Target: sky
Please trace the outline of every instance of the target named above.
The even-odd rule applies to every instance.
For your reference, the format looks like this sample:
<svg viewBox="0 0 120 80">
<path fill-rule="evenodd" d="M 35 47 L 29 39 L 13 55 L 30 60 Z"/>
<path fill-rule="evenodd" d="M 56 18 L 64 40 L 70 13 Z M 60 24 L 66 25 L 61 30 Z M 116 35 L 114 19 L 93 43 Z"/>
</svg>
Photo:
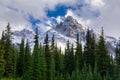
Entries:
<svg viewBox="0 0 120 80">
<path fill-rule="evenodd" d="M 36 26 L 40 27 L 41 31 L 45 32 L 53 27 L 58 23 L 60 23 L 65 17 L 69 16 L 73 16 L 73 18 L 77 19 L 79 23 L 85 26 L 92 28 L 96 33 L 100 33 L 101 27 L 103 27 L 106 35 L 109 35 L 118 38 L 120 35 L 120 13 L 120 0 L 0 0 L 0 35 L 5 28 L 8 22 L 11 24 L 12 31 L 19 30 L 21 30 L 25 28 L 30 30 L 34 31 L 34 30 Z"/>
</svg>

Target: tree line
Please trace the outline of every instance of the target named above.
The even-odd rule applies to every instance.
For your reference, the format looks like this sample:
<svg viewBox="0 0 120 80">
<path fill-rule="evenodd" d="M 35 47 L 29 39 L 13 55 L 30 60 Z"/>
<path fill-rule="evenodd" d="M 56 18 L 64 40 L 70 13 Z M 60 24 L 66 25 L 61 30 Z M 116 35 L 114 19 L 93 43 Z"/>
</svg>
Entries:
<svg viewBox="0 0 120 80">
<path fill-rule="evenodd" d="M 113 58 L 110 54 L 107 49 L 105 40 L 104 35 L 104 31 L 102 27 L 102 29 L 100 37 L 98 42 L 96 41 L 94 33 L 92 33 L 88 28 L 86 36 L 86 42 L 83 49 L 81 42 L 80 36 L 79 32 L 76 36 L 76 47 L 74 48 L 73 44 L 68 41 L 70 40 L 67 41 L 65 50 L 64 54 L 61 50 L 61 48 L 58 48 L 56 43 L 55 42 L 54 34 L 49 42 L 49 36 L 47 33 L 43 44 L 39 43 L 38 28 L 36 28 L 36 32 L 34 38 L 34 45 L 35 43 L 32 53 L 29 44 L 29 40 L 25 41 L 23 38 L 21 41 L 19 49 L 15 49 L 17 48 L 12 44 L 12 34 L 10 24 L 6 25 L 6 29 L 2 32 L 2 36 L 0 40 L 0 80 L 26 80 L 120 80 L 120 40 L 118 43 L 115 50 L 115 58 Z"/>
</svg>

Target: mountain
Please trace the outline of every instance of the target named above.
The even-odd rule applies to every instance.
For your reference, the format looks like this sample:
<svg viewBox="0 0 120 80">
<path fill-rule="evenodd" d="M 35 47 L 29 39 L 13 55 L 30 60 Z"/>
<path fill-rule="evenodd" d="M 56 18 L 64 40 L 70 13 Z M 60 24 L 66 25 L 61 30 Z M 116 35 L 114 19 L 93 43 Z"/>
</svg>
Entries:
<svg viewBox="0 0 120 80">
<path fill-rule="evenodd" d="M 61 24 L 57 24 L 56 27 L 53 28 L 45 32 L 46 33 L 39 34 L 39 42 L 42 43 L 44 42 L 44 39 L 47 32 L 49 36 L 49 41 L 51 41 L 51 37 L 52 37 L 54 33 L 55 39 L 55 43 L 57 43 L 57 45 L 60 49 L 60 46 L 63 51 L 64 51 L 66 44 L 67 41 L 69 40 L 70 43 L 74 45 L 75 48 L 76 44 L 76 34 L 79 33 L 80 35 L 81 42 L 83 47 L 84 46 L 86 38 L 86 33 L 88 28 L 83 26 L 79 23 L 78 22 L 78 21 L 71 16 L 69 16 L 66 18 L 61 22 L 59 23 Z M 33 32 L 25 29 L 21 31 L 17 31 L 13 32 L 13 43 L 15 46 L 19 46 L 21 40 L 23 37 L 26 41 L 28 38 L 31 48 L 32 49 L 33 49 L 34 43 L 34 34 L 35 36 L 34 32 Z M 114 39 L 116 38 L 110 36 L 106 36 L 105 38 L 107 47 L 109 51 L 111 54 L 112 55 L 114 56 L 114 50 L 116 46 L 117 40 L 118 39 Z M 98 42 L 98 40 L 99 34 L 97 34 L 91 29 L 90 28 L 90 32 L 95 34 L 95 37 Z M 41 30 L 40 32 L 42 32 Z"/>
</svg>

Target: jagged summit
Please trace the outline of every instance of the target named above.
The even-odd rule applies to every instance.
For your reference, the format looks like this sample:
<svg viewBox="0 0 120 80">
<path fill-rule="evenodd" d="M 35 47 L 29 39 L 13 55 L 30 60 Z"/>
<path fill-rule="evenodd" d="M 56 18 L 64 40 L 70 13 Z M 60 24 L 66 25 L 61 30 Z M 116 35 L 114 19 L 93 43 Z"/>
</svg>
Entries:
<svg viewBox="0 0 120 80">
<path fill-rule="evenodd" d="M 66 36 L 75 37 L 76 34 L 82 32 L 84 30 L 83 26 L 79 23 L 78 22 L 75 18 L 74 20 L 72 16 L 67 16 L 69 17 L 66 17 L 64 21 L 57 25 L 56 25 L 55 29 L 60 32 L 66 35 Z"/>
</svg>

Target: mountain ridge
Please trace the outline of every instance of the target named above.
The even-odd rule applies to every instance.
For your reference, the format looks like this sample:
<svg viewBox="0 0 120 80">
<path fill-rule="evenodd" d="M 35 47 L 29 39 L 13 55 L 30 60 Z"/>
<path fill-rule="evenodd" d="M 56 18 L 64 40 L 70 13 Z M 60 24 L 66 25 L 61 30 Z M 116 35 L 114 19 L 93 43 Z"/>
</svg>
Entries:
<svg viewBox="0 0 120 80">
<path fill-rule="evenodd" d="M 85 42 L 86 38 L 86 33 L 88 28 L 87 28 L 83 26 L 79 23 L 78 22 L 78 21 L 71 16 L 66 17 L 62 22 L 59 23 L 61 24 L 57 24 L 56 27 L 49 30 L 44 33 L 43 35 L 39 34 L 39 42 L 42 43 L 44 42 L 44 39 L 47 32 L 49 36 L 49 41 L 51 41 L 51 39 L 50 39 L 54 33 L 55 39 L 55 43 L 57 43 L 58 47 L 61 47 L 63 51 L 64 51 L 64 50 L 66 46 L 66 42 L 69 40 L 71 44 L 73 44 L 75 48 L 76 42 L 76 34 L 79 33 L 80 35 L 82 46 L 84 47 Z M 13 43 L 14 45 L 19 46 L 21 40 L 23 37 L 26 41 L 28 38 L 31 48 L 32 49 L 33 49 L 34 43 L 34 32 L 30 31 L 26 29 L 22 29 L 24 30 L 18 31 L 13 32 L 13 38 L 14 36 Z M 110 54 L 114 56 L 114 52 L 116 45 L 117 41 L 118 40 L 113 37 L 109 36 L 105 36 L 106 44 L 107 47 L 109 52 L 110 52 Z M 98 40 L 99 34 L 97 34 L 93 31 L 95 30 L 90 29 L 91 32 L 95 34 L 96 38 L 96 40 Z"/>
</svg>

